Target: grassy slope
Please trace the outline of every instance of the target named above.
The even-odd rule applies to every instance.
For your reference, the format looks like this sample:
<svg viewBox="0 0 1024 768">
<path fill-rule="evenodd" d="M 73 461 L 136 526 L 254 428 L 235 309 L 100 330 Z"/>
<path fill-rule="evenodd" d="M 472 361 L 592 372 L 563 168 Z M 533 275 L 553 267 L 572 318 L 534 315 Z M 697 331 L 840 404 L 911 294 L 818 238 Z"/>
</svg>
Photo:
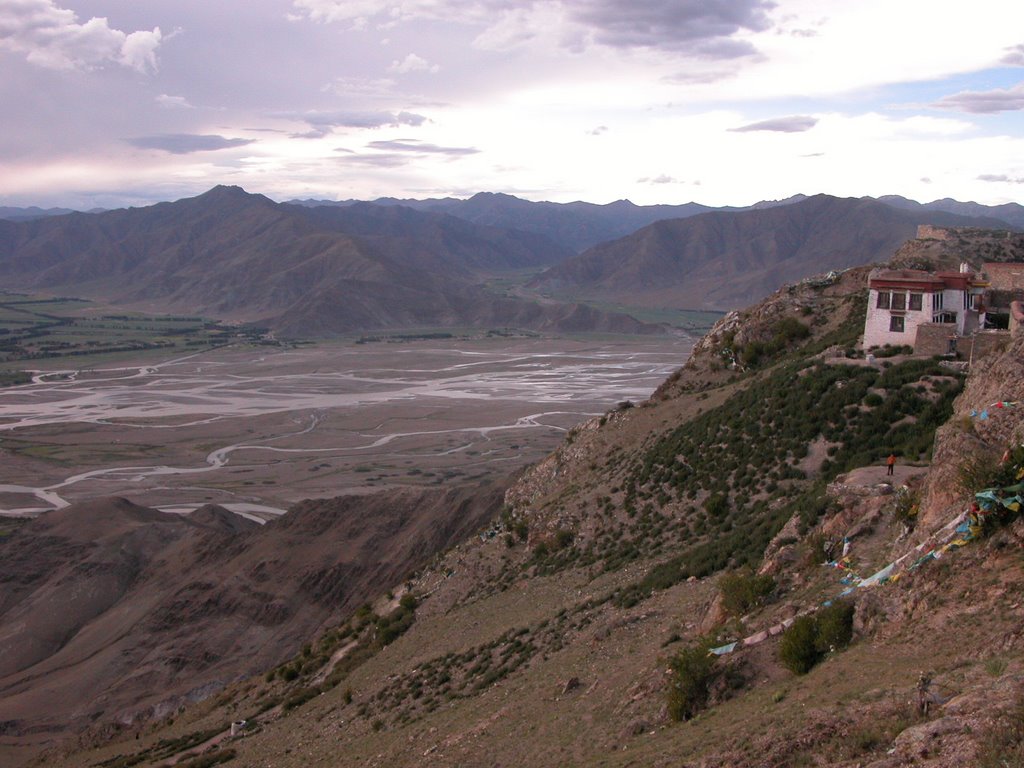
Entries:
<svg viewBox="0 0 1024 768">
<path fill-rule="evenodd" d="M 928 668 L 950 689 L 996 688 L 1023 670 L 1016 636 L 1024 613 L 1012 594 L 1024 579 L 1019 549 L 1010 545 L 989 553 L 979 547 L 865 598 L 869 619 L 855 645 L 798 679 L 778 665 L 772 641 L 728 660 L 746 680 L 743 690 L 688 724 L 671 724 L 664 715 L 665 670 L 668 655 L 699 633 L 716 595 L 715 578 L 704 576 L 722 565 L 754 560 L 766 541 L 794 513 L 811 527 L 826 509 L 818 503 L 822 482 L 876 452 L 880 427 L 862 434 L 852 427 L 897 402 L 922 425 L 919 435 L 901 430 L 899 444 L 919 452 L 939 416 L 935 404 L 954 394 L 956 381 L 918 381 L 931 372 L 896 366 L 887 374 L 848 371 L 850 386 L 836 387 L 835 368 L 799 375 L 793 362 L 856 329 L 856 285 L 844 296 L 819 291 L 779 298 L 782 313 L 804 318 L 814 333 L 805 341 L 776 350 L 756 368 L 738 375 L 712 363 L 727 351 L 713 346 L 647 406 L 616 412 L 577 431 L 573 440 L 523 478 L 510 500 L 510 513 L 495 535 L 467 541 L 407 584 L 424 599 L 409 630 L 318 695 L 284 713 L 271 706 L 259 718 L 258 731 L 234 743 L 240 765 L 337 765 L 680 765 L 706 758 L 706 765 L 857 765 L 885 755 L 898 732 L 919 722 L 910 704 L 917 673 Z M 143 728 L 142 737 L 66 758 L 69 764 L 87 764 L 134 753 L 162 739 L 213 729 L 310 688 L 317 671 L 312 663 L 292 681 L 247 681 L 169 723 Z M 795 415 L 809 430 L 767 429 L 759 405 L 770 402 L 774 390 L 827 383 L 840 413 L 856 405 L 830 466 L 809 465 L 798 444 L 816 440 L 804 407 Z M 780 582 L 776 601 L 741 621 L 733 617 L 715 630 L 723 640 L 744 636 L 837 592 L 836 573 L 797 559 Z M 729 426 L 772 461 L 749 465 L 759 485 L 788 465 L 794 476 L 775 480 L 784 493 L 734 500 L 743 480 L 709 446 L 725 443 Z M 899 528 L 886 513 L 872 523 L 878 534 L 858 554 L 866 564 L 885 562 Z M 775 310 L 746 318 L 769 340 L 780 315 Z M 677 482 L 680 463 L 668 460 L 687 451 L 691 438 L 700 444 L 689 457 L 688 482 Z M 953 743 L 935 765 L 966 764 Z M 713 515 L 703 502 L 723 490 L 730 500 Z M 911 389 L 881 387 L 882 377 L 896 378 L 904 371 Z M 990 718 L 970 721 L 983 736 L 994 728 Z M 863 402 L 873 390 L 883 398 L 877 406 Z M 361 629 L 372 644 L 372 623 Z M 524 522 L 529 543 L 518 541 Z M 959 610 L 970 598 L 978 608 Z"/>
</svg>

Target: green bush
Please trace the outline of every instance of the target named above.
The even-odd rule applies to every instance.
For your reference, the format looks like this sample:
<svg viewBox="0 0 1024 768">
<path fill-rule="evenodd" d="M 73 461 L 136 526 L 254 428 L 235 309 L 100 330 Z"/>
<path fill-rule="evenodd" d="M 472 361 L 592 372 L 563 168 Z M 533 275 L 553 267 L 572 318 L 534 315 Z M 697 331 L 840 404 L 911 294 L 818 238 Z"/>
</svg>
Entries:
<svg viewBox="0 0 1024 768">
<path fill-rule="evenodd" d="M 692 718 L 707 706 L 710 688 L 717 675 L 717 657 L 709 653 L 710 642 L 704 641 L 681 650 L 670 662 L 670 676 L 667 695 L 668 716 L 675 721 L 685 721 Z"/>
<path fill-rule="evenodd" d="M 417 600 L 414 594 L 410 592 L 406 592 L 399 601 L 399 607 L 406 611 L 414 611 L 417 606 Z"/>
<path fill-rule="evenodd" d="M 553 546 L 555 550 L 561 550 L 571 545 L 574 539 L 574 535 L 572 531 L 565 529 L 559 529 L 555 534 Z"/>
<path fill-rule="evenodd" d="M 762 604 L 775 588 L 775 580 L 769 575 L 756 575 L 749 568 L 724 575 L 718 583 L 724 609 L 733 616 L 742 616 L 748 613 L 754 608 Z"/>
<path fill-rule="evenodd" d="M 794 622 L 783 634 L 780 642 L 779 653 L 781 661 L 790 671 L 800 675 L 805 674 L 819 662 L 820 656 L 816 646 L 816 630 L 814 618 L 810 616 L 800 616 Z"/>
<path fill-rule="evenodd" d="M 854 605 L 847 601 L 836 601 L 832 605 L 822 608 L 815 616 L 816 635 L 815 644 L 818 651 L 823 654 L 844 649 L 851 643 L 853 633 Z"/>
<path fill-rule="evenodd" d="M 715 493 L 708 497 L 703 504 L 704 509 L 711 518 L 723 518 L 729 513 L 729 501 L 727 495 L 720 493 Z"/>
<path fill-rule="evenodd" d="M 799 675 L 806 674 L 830 652 L 841 650 L 847 647 L 852 639 L 854 608 L 852 603 L 845 601 L 839 601 L 823 608 L 813 615 L 799 616 L 783 634 L 780 642 L 779 651 L 780 660 L 791 671 Z"/>
<path fill-rule="evenodd" d="M 280 674 L 281 678 L 286 681 L 289 682 L 293 681 L 299 677 L 299 670 L 295 666 L 289 665 L 282 670 Z"/>
</svg>

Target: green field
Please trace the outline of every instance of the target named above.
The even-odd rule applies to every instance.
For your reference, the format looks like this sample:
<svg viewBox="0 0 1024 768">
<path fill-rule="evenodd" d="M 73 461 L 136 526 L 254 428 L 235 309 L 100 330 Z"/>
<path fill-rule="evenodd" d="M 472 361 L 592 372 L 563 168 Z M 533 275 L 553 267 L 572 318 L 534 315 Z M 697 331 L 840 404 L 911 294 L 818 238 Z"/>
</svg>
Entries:
<svg viewBox="0 0 1024 768">
<path fill-rule="evenodd" d="M 22 369 L 45 367 L 47 361 L 79 360 L 86 356 L 93 365 L 101 358 L 116 358 L 147 351 L 200 350 L 224 344 L 237 335 L 237 329 L 227 328 L 199 317 L 179 316 L 155 316 L 121 310 L 74 298 L 53 298 L 0 292 L 0 386 L 24 383 L 27 379 Z"/>
<path fill-rule="evenodd" d="M 517 297 L 538 300 L 552 299 L 560 301 L 580 303 L 605 312 L 629 315 L 642 322 L 668 325 L 702 337 L 726 313 L 721 311 L 663 307 L 649 307 L 597 300 L 572 292 L 545 293 L 539 294 L 527 287 L 528 282 L 544 270 L 531 269 L 506 273 L 493 277 L 485 283 L 486 289 L 496 295 L 504 297 Z"/>
</svg>

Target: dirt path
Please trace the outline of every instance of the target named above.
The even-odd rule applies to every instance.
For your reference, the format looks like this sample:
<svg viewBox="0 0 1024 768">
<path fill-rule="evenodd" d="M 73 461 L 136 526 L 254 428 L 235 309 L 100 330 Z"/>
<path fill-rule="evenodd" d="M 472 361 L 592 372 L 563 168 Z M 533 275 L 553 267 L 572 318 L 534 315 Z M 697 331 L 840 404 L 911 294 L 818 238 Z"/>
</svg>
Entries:
<svg viewBox="0 0 1024 768">
<path fill-rule="evenodd" d="M 901 465 L 898 461 L 891 477 L 887 475 L 887 467 L 883 464 L 863 467 L 853 470 L 845 475 L 844 484 L 852 486 L 865 486 L 889 483 L 895 488 L 905 484 L 913 477 L 924 474 L 928 471 L 928 467 L 922 466 Z"/>
</svg>

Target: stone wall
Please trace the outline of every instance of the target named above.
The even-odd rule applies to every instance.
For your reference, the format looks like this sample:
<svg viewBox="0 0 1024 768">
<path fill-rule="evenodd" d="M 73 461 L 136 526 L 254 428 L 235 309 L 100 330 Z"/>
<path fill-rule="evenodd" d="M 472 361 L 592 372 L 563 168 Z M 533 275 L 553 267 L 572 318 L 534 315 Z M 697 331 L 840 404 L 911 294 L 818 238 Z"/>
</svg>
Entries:
<svg viewBox="0 0 1024 768">
<path fill-rule="evenodd" d="M 956 351 L 969 355 L 970 349 L 970 338 L 964 338 L 958 339 L 955 326 L 948 324 L 923 323 L 917 326 L 916 337 L 914 343 L 915 354 L 930 356 L 939 355 L 945 355 L 950 353 L 950 340 L 955 339 L 957 340 Z"/>
<path fill-rule="evenodd" d="M 946 240 L 950 238 L 950 231 L 944 228 L 931 225 L 923 224 L 918 226 L 917 233 L 917 239 L 923 239 Z"/>
<path fill-rule="evenodd" d="M 1017 293 L 1024 292 L 1024 263 L 1011 263 L 986 263 L 983 268 L 988 279 L 992 290 L 999 291 L 1005 291 Z"/>
</svg>

